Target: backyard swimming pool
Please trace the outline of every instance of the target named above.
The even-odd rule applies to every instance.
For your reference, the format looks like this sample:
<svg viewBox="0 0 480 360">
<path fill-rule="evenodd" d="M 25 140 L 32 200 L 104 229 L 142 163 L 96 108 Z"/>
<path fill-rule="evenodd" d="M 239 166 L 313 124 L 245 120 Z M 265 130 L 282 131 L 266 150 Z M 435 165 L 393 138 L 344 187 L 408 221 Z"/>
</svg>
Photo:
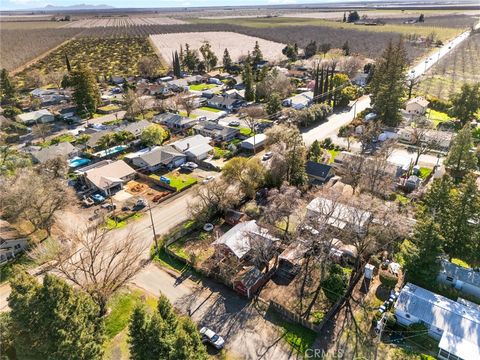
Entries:
<svg viewBox="0 0 480 360">
<path fill-rule="evenodd" d="M 76 157 L 69 160 L 69 167 L 71 168 L 75 168 L 79 167 L 83 165 L 89 164 L 91 161 L 90 159 L 78 157 Z"/>
</svg>

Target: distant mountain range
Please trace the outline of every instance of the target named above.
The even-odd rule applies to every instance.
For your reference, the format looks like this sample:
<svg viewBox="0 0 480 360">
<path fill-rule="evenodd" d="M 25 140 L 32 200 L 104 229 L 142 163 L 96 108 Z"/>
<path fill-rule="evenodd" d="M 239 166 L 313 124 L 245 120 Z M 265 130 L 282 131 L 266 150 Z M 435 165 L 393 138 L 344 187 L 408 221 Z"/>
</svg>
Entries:
<svg viewBox="0 0 480 360">
<path fill-rule="evenodd" d="M 103 10 L 114 9 L 115 7 L 103 4 L 96 5 L 84 4 L 79 4 L 75 5 L 66 6 L 52 5 L 46 5 L 46 6 L 42 8 L 28 9 L 29 10 L 41 11 L 39 10 L 47 11 L 55 11 L 76 10 Z"/>
</svg>

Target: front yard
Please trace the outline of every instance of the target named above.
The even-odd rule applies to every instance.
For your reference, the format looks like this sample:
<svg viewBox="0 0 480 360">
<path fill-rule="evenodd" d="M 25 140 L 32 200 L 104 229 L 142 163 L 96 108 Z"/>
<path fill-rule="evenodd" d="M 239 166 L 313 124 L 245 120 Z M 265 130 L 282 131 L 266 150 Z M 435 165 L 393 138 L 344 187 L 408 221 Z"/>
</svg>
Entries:
<svg viewBox="0 0 480 360">
<path fill-rule="evenodd" d="M 221 112 L 222 110 L 207 106 L 203 106 L 197 109 L 200 109 L 198 110 L 208 111 L 216 113 Z"/>
<path fill-rule="evenodd" d="M 201 83 L 203 84 L 198 84 L 190 85 L 189 88 L 192 91 L 202 91 L 211 89 L 216 87 L 219 85 L 213 84 L 209 84 Z"/>
<path fill-rule="evenodd" d="M 427 109 L 426 117 L 432 122 L 435 128 L 437 128 L 439 124 L 445 122 L 453 120 L 455 120 L 449 116 L 449 115 L 443 112 L 438 111 L 431 109 Z"/>
<path fill-rule="evenodd" d="M 154 179 L 160 181 L 160 177 L 162 176 L 169 179 L 170 181 L 168 185 L 176 189 L 177 193 L 181 191 L 187 187 L 197 183 L 198 179 L 190 174 L 184 173 L 177 170 L 175 170 L 168 173 L 162 175 L 152 174 L 148 176 Z"/>
</svg>

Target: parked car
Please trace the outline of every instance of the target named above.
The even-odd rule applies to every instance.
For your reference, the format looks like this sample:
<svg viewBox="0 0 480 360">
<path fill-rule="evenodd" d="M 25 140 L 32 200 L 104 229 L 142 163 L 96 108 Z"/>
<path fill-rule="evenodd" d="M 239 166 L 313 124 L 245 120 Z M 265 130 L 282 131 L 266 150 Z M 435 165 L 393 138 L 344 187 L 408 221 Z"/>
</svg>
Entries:
<svg viewBox="0 0 480 360">
<path fill-rule="evenodd" d="M 232 120 L 234 121 L 231 121 L 227 124 L 230 126 L 236 126 L 234 127 L 240 126 L 240 122 L 236 120 Z"/>
<path fill-rule="evenodd" d="M 96 193 L 98 194 L 94 194 L 89 197 L 94 201 L 94 203 L 99 204 L 105 201 L 105 197 L 100 194 Z"/>
<path fill-rule="evenodd" d="M 208 176 L 201 182 L 204 184 L 205 184 L 215 179 L 215 177 L 213 176 Z"/>
<path fill-rule="evenodd" d="M 85 197 L 82 201 L 82 203 L 85 207 L 89 207 L 93 205 L 95 204 L 93 203 L 95 203 L 93 199 L 89 197 Z"/>
<path fill-rule="evenodd" d="M 188 162 L 182 165 L 181 166 L 182 169 L 186 169 L 191 171 L 199 167 L 198 166 L 196 163 L 190 162 Z"/>
<path fill-rule="evenodd" d="M 263 161 L 269 160 L 273 155 L 273 152 L 268 152 L 264 154 L 262 158 L 262 162 Z"/>
<path fill-rule="evenodd" d="M 224 339 L 213 331 L 206 327 L 202 327 L 200 330 L 200 333 L 202 337 L 202 342 L 204 343 L 208 343 L 215 347 L 215 348 L 219 350 L 223 348 L 225 343 Z"/>
<path fill-rule="evenodd" d="M 109 203 L 105 203 L 100 206 L 108 211 L 112 211 L 116 209 L 116 205 L 114 204 Z"/>
<path fill-rule="evenodd" d="M 134 206 L 132 208 L 133 211 L 138 211 L 146 207 L 147 205 L 146 200 L 142 199 L 138 199 Z"/>
</svg>

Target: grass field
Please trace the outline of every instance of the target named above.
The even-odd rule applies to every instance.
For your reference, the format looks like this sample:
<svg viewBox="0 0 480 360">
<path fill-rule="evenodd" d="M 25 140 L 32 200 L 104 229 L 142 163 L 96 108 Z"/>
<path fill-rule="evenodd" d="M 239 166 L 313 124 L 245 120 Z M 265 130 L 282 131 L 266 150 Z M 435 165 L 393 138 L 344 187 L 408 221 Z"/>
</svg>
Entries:
<svg viewBox="0 0 480 360">
<path fill-rule="evenodd" d="M 199 110 L 208 111 L 216 113 L 221 112 L 222 110 L 206 106 L 202 106 L 204 107 L 200 107 Z"/>
<path fill-rule="evenodd" d="M 139 75 L 137 65 L 139 60 L 144 56 L 149 56 L 156 57 L 154 50 L 146 37 L 117 37 L 115 38 L 85 38 L 72 40 L 52 52 L 42 59 L 18 74 L 19 79 L 25 78 L 31 70 L 38 69 L 42 74 L 46 74 L 56 71 L 66 70 L 65 59 L 65 53 L 69 58 L 70 64 L 74 67 L 80 63 L 88 65 L 99 75 L 108 76 L 112 75 L 123 76 Z M 160 60 L 159 62 L 159 70 L 161 71 Z"/>
<path fill-rule="evenodd" d="M 454 37 L 462 31 L 460 28 L 454 28 L 430 26 L 415 26 L 404 24 L 388 24 L 381 26 L 365 26 L 326 20 L 322 19 L 279 17 L 275 18 L 235 18 L 227 19 L 194 19 L 190 21 L 199 24 L 211 23 L 218 24 L 225 23 L 249 27 L 260 28 L 269 28 L 283 26 L 322 26 L 340 29 L 347 29 L 370 32 L 391 32 L 405 35 L 414 33 L 423 36 L 427 36 L 433 32 L 437 34 L 438 38 L 444 41 Z"/>
<path fill-rule="evenodd" d="M 197 84 L 193 85 L 190 85 L 189 88 L 190 90 L 195 91 L 201 91 L 206 90 L 217 87 L 219 85 L 213 84 Z"/>
<path fill-rule="evenodd" d="M 180 191 L 187 187 L 197 183 L 198 179 L 192 176 L 192 175 L 181 173 L 177 171 L 172 171 L 172 172 L 162 175 L 163 176 L 169 179 L 170 179 L 170 181 L 169 185 L 174 188 L 177 190 L 175 191 Z M 156 174 L 151 174 L 150 177 L 157 180 L 160 180 L 160 176 Z"/>
<path fill-rule="evenodd" d="M 443 58 L 434 66 L 429 70 L 420 84 L 417 93 L 421 94 L 430 95 L 447 100 L 453 94 L 459 91 L 462 85 L 466 83 L 473 83 L 480 82 L 480 34 L 476 34 L 471 36 L 462 44 L 449 54 Z"/>
</svg>

